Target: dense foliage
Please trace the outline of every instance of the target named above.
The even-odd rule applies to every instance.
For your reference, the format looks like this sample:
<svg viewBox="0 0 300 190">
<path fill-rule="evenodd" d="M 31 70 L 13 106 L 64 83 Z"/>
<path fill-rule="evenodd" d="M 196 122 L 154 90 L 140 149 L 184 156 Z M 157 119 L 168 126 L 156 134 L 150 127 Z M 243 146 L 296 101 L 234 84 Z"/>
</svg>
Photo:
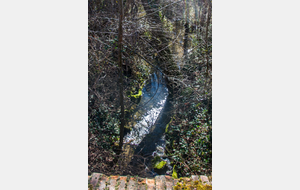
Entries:
<svg viewBox="0 0 300 190">
<path fill-rule="evenodd" d="M 166 153 L 179 177 L 194 174 L 211 174 L 212 168 L 212 62 L 212 37 L 211 0 L 181 0 L 177 1 L 165 0 L 134 0 L 124 1 L 124 15 L 122 35 L 123 42 L 121 50 L 122 56 L 122 70 L 118 65 L 118 16 L 120 12 L 117 0 L 89 0 L 89 20 L 88 73 L 89 81 L 88 87 L 89 114 L 88 118 L 89 148 L 89 172 L 116 173 L 122 173 L 119 160 L 120 118 L 121 112 L 120 105 L 124 103 L 126 114 L 126 122 L 128 122 L 132 111 L 138 105 L 142 87 L 153 70 L 158 68 L 163 72 L 168 84 L 172 105 L 171 122 L 166 126 L 165 135 L 167 144 Z M 124 87 L 124 101 L 120 102 L 119 88 Z M 161 161 L 154 166 L 161 169 L 166 163 Z M 124 76 L 124 82 L 120 83 L 119 77 L 120 69 Z"/>
<path fill-rule="evenodd" d="M 114 149 L 116 149 L 114 142 L 118 140 L 119 132 L 117 117 L 109 114 L 109 112 L 104 108 L 98 110 L 98 111 L 94 110 L 89 116 L 88 127 L 89 125 L 89 145 L 88 149 L 89 153 L 89 174 L 93 171 L 103 171 L 110 170 L 114 163 L 113 162 L 115 154 Z"/>
<path fill-rule="evenodd" d="M 188 176 L 194 174 L 206 174 L 210 175 L 211 171 L 212 153 L 212 132 L 211 119 L 207 120 L 207 110 L 200 105 L 186 105 L 183 114 L 176 114 L 166 130 L 167 146 L 168 153 L 171 158 L 173 165 L 176 165 L 176 170 L 179 176 L 178 177 Z"/>
</svg>

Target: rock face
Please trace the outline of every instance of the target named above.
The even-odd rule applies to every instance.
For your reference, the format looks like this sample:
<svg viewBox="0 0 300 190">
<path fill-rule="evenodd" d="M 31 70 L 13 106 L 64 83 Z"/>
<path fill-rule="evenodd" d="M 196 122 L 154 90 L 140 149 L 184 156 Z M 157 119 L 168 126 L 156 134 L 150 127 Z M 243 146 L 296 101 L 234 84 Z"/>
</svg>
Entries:
<svg viewBox="0 0 300 190">
<path fill-rule="evenodd" d="M 201 189 L 206 190 L 212 189 L 212 185 L 211 176 L 209 179 L 207 176 L 199 175 L 201 176 L 194 175 L 190 178 L 184 177 L 186 178 L 175 179 L 169 176 L 159 175 L 154 178 L 145 178 L 125 176 L 107 176 L 103 174 L 99 173 L 94 173 L 90 176 L 88 176 L 88 190 L 102 190 L 106 189 L 113 190 L 147 190 L 151 189 L 156 190 L 164 190 L 183 189 L 187 188 L 188 189 Z"/>
</svg>

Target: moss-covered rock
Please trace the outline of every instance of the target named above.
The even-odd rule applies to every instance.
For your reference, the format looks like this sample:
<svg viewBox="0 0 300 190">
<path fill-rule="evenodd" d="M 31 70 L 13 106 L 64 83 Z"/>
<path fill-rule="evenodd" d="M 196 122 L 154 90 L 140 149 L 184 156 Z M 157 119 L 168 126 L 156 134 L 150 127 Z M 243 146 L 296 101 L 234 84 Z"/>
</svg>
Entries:
<svg viewBox="0 0 300 190">
<path fill-rule="evenodd" d="M 194 189 L 199 190 L 212 190 L 212 186 L 211 185 L 203 184 L 198 180 L 199 181 L 194 181 L 182 180 L 182 181 L 177 183 L 173 188 L 175 189 L 173 190 L 196 190 Z"/>
<path fill-rule="evenodd" d="M 157 162 L 154 166 L 154 168 L 158 169 L 162 169 L 164 167 L 167 162 L 163 161 L 159 162 Z"/>
</svg>

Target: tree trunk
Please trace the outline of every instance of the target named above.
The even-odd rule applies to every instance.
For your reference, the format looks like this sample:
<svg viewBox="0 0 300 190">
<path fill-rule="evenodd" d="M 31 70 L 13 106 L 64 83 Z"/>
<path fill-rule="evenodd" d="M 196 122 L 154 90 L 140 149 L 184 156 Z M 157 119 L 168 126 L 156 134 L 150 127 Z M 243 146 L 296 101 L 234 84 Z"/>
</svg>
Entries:
<svg viewBox="0 0 300 190">
<path fill-rule="evenodd" d="M 206 58 L 206 89 L 207 93 L 209 91 L 208 89 L 211 84 L 210 81 L 209 71 L 210 67 L 209 62 L 209 57 L 208 44 L 209 46 L 208 37 L 208 33 L 211 16 L 211 9 L 212 9 L 211 5 L 208 0 L 207 7 L 208 5 L 207 10 L 208 10 L 207 13 L 206 30 L 205 36 Z M 210 101 L 209 98 L 207 99 L 207 94 L 205 94 L 205 100 L 206 98 L 207 100 L 207 110 L 209 110 Z M 208 113 L 207 111 L 206 116 L 207 122 L 209 119 L 209 111 Z"/>
<path fill-rule="evenodd" d="M 189 0 L 186 0 L 185 7 L 186 11 L 185 9 L 186 16 L 185 14 L 186 18 L 185 24 L 184 26 L 185 30 L 184 41 L 184 46 L 183 44 L 184 50 L 184 54 L 187 61 L 188 46 L 188 42 L 189 30 Z"/>
<path fill-rule="evenodd" d="M 123 87 L 123 78 L 122 59 L 122 29 L 123 11 L 123 0 L 122 0 L 120 1 L 119 2 L 119 22 L 118 41 L 118 56 L 119 74 L 119 80 L 120 88 L 119 92 L 121 108 L 121 115 L 120 136 L 119 149 L 122 150 L 123 143 L 124 129 L 125 122 L 124 113 L 124 106 Z"/>
</svg>

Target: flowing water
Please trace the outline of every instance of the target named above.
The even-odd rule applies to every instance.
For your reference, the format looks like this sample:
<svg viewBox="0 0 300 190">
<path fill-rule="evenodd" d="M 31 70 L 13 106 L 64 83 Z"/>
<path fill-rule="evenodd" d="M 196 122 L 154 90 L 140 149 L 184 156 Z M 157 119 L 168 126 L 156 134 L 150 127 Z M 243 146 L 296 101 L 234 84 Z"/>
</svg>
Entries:
<svg viewBox="0 0 300 190">
<path fill-rule="evenodd" d="M 170 119 L 169 110 L 170 112 L 169 94 L 166 82 L 163 76 L 159 71 L 155 71 L 151 76 L 142 90 L 142 95 L 141 100 L 133 117 L 129 123 L 132 127 L 130 132 L 129 132 L 124 136 L 124 140 L 125 144 L 130 145 L 131 149 L 133 149 L 135 154 L 146 156 L 152 155 L 153 156 L 159 156 L 163 160 L 167 162 L 166 167 L 167 170 L 171 170 L 172 168 L 169 161 L 165 156 L 165 139 L 164 134 L 166 125 Z M 157 175 L 153 170 L 151 175 Z M 147 165 L 151 164 L 149 161 Z"/>
</svg>

